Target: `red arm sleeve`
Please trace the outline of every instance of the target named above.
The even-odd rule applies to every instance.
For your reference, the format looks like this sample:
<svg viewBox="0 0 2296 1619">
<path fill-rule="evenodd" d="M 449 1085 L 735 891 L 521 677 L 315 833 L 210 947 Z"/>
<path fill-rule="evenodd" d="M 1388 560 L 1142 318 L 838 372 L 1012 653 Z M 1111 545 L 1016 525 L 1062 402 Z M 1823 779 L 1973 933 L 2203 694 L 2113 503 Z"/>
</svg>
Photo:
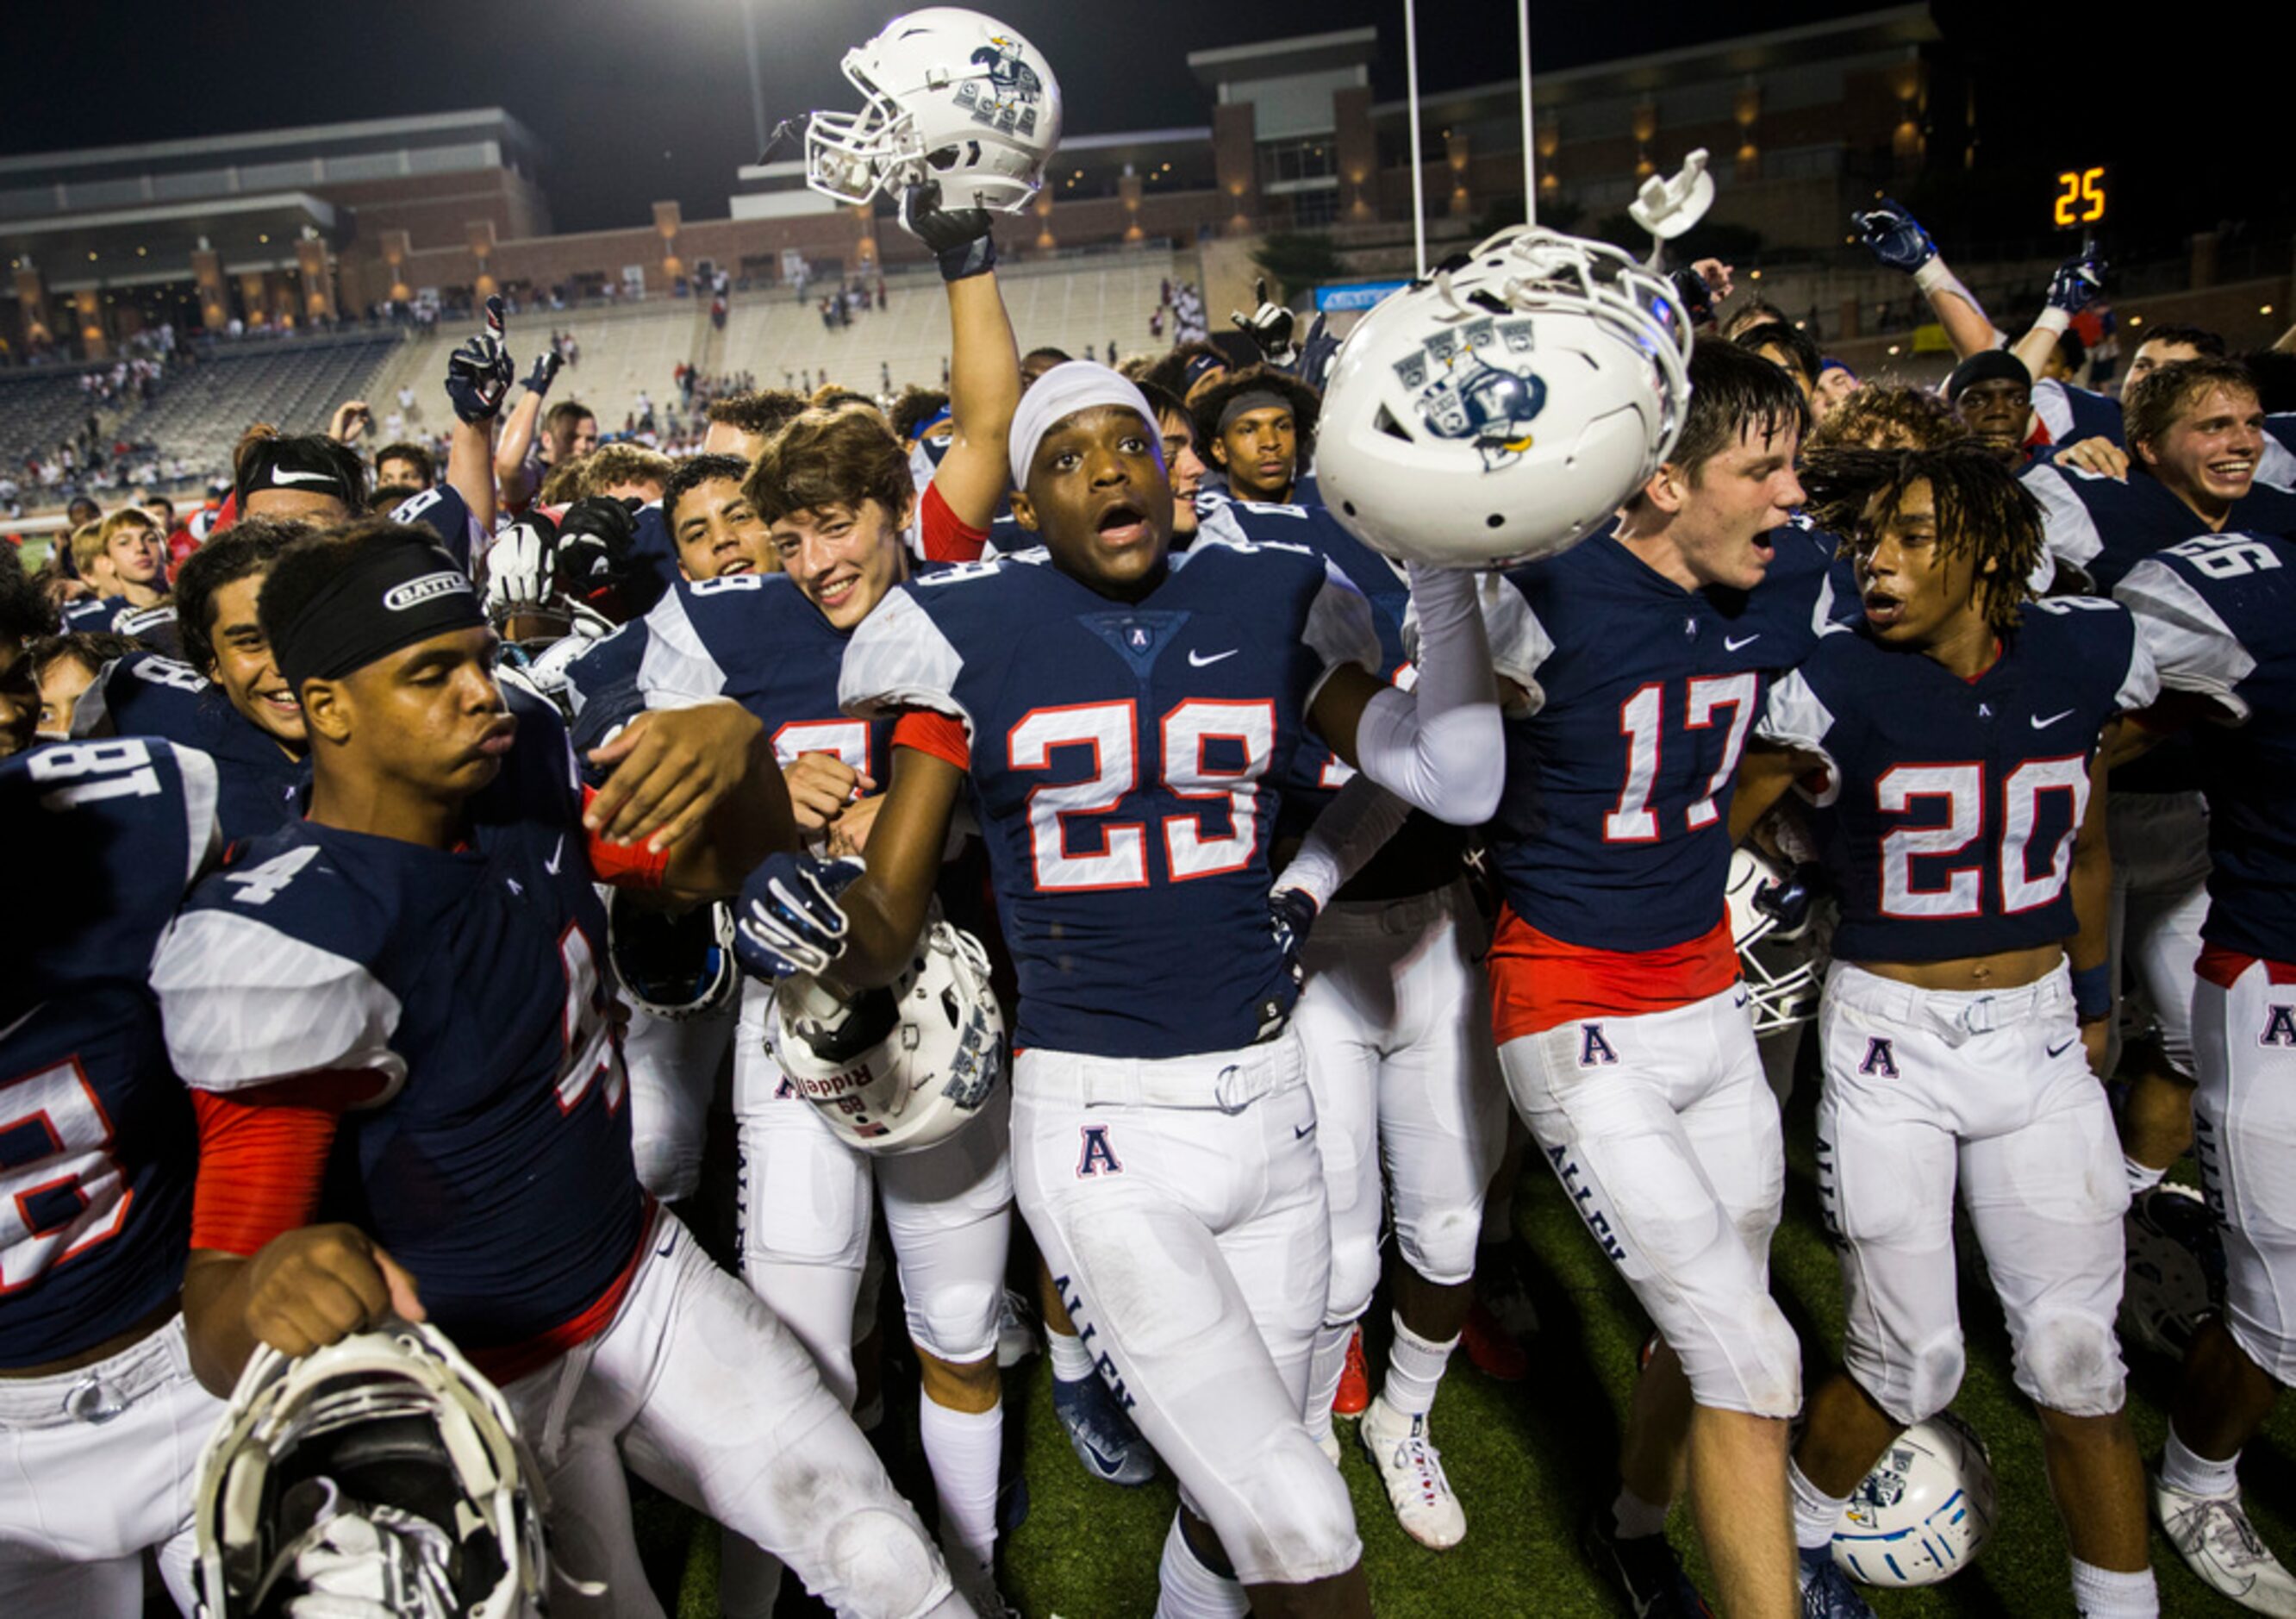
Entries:
<svg viewBox="0 0 2296 1619">
<path fill-rule="evenodd" d="M 327 1161 L 341 1114 L 378 1093 L 386 1082 L 369 1073 L 320 1073 L 286 1081 L 250 1093 L 226 1095 L 194 1090 L 193 1099 L 200 1136 L 200 1163 L 194 1195 L 191 1247 L 250 1256 L 275 1237 L 310 1223 L 316 1214 Z"/>
<path fill-rule="evenodd" d="M 610 842 L 595 833 L 585 832 L 587 851 L 594 875 L 600 882 L 620 887 L 660 888 L 672 854 L 668 848 L 653 851 L 642 843 L 629 844 Z M 582 810 L 586 812 L 597 789 L 584 785 Z"/>
<path fill-rule="evenodd" d="M 922 549 L 926 560 L 947 563 L 972 562 L 980 559 L 988 530 L 974 528 L 957 518 L 934 483 L 929 485 L 921 498 L 919 518 Z"/>
<path fill-rule="evenodd" d="M 960 770 L 969 769 L 969 743 L 963 723 L 949 716 L 929 710 L 908 710 L 896 721 L 891 740 L 895 747 L 908 747 L 947 760 Z"/>
</svg>

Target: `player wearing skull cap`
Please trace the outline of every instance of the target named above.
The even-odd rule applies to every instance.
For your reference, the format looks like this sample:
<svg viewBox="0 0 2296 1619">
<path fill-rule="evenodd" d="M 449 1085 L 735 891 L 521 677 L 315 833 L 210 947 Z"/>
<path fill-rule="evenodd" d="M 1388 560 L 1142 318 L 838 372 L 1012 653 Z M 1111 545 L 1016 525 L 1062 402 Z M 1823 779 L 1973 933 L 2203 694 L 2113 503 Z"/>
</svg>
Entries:
<svg viewBox="0 0 2296 1619">
<path fill-rule="evenodd" d="M 2123 609 L 2087 597 L 2030 602 L 2025 582 L 2042 542 L 2038 509 L 1997 459 L 1974 446 L 1906 453 L 1850 451 L 1815 456 L 1803 473 L 1819 523 L 1850 537 L 1865 610 L 1858 625 L 1836 627 L 1770 694 L 1761 734 L 1777 749 L 1748 755 L 1732 818 L 1748 828 L 1800 773 L 1821 771 L 1824 785 L 1810 821 L 1842 907 L 1820 1020 L 1826 1076 L 1818 1116 L 1820 1188 L 1849 1297 L 1845 1367 L 1814 1393 L 1790 1475 L 1807 1612 L 1835 1619 L 1871 1614 L 1833 1559 L 1833 1535 L 1851 1493 L 1899 1433 L 1946 1408 L 1963 1370 L 1952 1229 L 1956 1187 L 1968 1209 L 2010 1326 L 2017 1383 L 2040 1411 L 2045 1459 L 2070 1545 L 2074 1606 L 2082 1615 L 2137 1616 L 2159 1611 L 2146 1551 L 2141 1463 L 2124 1414 L 2124 1377 L 2113 1333 L 2124 1261 L 2120 1221 L 2128 1204 L 2110 1110 L 2092 1064 L 2102 1063 L 2112 996 L 2104 981 L 2110 876 L 2103 827 L 2102 733 L 2156 694 L 2153 663 Z"/>
<path fill-rule="evenodd" d="M 1013 1159 L 1023 1210 L 1103 1376 L 1181 1480 L 1185 1509 L 1165 1543 L 1163 1613 L 1241 1613 L 1245 1596 L 1263 1613 L 1367 1614 L 1368 1602 L 1347 1493 L 1300 1419 L 1308 1349 L 1324 1303 L 1329 1241 L 1314 1115 L 1288 1015 L 1296 981 L 1267 908 L 1267 836 L 1275 794 L 1310 727 L 1382 785 L 1446 815 L 1479 819 L 1493 801 L 1496 719 L 1469 580 L 1462 574 L 1418 574 L 1427 637 L 1414 694 L 1382 686 L 1363 597 L 1311 550 L 1201 539 L 1179 560 L 1168 557 L 1172 507 L 1152 412 L 1132 385 L 1101 366 L 1076 361 L 1053 368 L 1025 394 L 1010 435 L 1016 514 L 1046 548 L 903 585 L 854 636 L 840 687 L 849 712 L 898 711 L 890 790 L 870 835 L 867 873 L 832 900 L 840 875 L 777 856 L 750 879 L 744 959 L 755 970 L 806 970 L 854 989 L 890 980 L 920 928 L 951 816 L 968 782 L 988 844 L 999 911 L 1021 971 Z"/>
<path fill-rule="evenodd" d="M 936 1550 L 793 1337 L 643 1194 L 632 1171 L 620 1056 L 600 964 L 604 923 L 594 880 L 693 900 L 727 892 L 790 825 L 758 722 L 726 702 L 642 716 L 603 752 L 617 770 L 602 793 L 585 793 L 555 715 L 494 683 L 494 643 L 467 577 L 422 532 L 382 524 L 301 543 L 281 556 L 264 588 L 262 623 L 307 715 L 315 763 L 310 818 L 259 842 L 197 892 L 153 963 L 172 1058 L 194 1094 L 201 1151 L 185 1297 L 194 1363 L 211 1387 L 226 1386 L 257 1340 L 297 1354 L 394 1313 L 434 1321 L 501 1385 L 542 1455 L 562 1561 L 576 1577 L 603 1577 L 612 1613 L 656 1613 L 636 1557 L 615 1445 L 626 1438 L 657 1482 L 780 1556 L 844 1612 L 964 1614 Z M 554 1607 L 597 1608 L 593 1594 L 568 1589 Z"/>
</svg>

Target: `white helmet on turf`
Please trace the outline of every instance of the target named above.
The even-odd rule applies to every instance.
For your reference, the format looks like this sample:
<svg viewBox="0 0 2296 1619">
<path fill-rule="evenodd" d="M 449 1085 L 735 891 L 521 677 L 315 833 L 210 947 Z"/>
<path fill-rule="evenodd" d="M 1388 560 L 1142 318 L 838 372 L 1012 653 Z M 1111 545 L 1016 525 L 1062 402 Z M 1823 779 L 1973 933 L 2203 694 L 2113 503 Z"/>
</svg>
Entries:
<svg viewBox="0 0 2296 1619">
<path fill-rule="evenodd" d="M 1832 1553 L 1839 1568 L 1866 1585 L 1902 1588 L 1936 1583 L 1952 1575 L 1976 1557 L 1990 1537 L 1997 1508 L 1996 1480 L 1983 1441 L 1967 1423 L 1948 1410 L 1912 1426 L 1896 1440 L 1853 1493 L 1835 1532 Z"/>
<path fill-rule="evenodd" d="M 1342 344 L 1328 377 L 1318 429 L 1318 474 L 1325 503 L 1352 534 L 1389 556 L 1442 566 L 1483 567 L 1562 551 L 1595 530 L 1645 482 L 1674 445 L 1687 410 L 1690 321 L 1671 285 L 1615 247 L 1528 226 L 1505 231 L 1374 308 Z"/>
<path fill-rule="evenodd" d="M 1019 211 L 1037 195 L 1061 135 L 1062 115 L 1060 88 L 1042 54 L 1015 30 L 980 13 L 961 8 L 932 7 L 898 17 L 870 41 L 844 55 L 841 70 L 865 98 L 859 113 L 813 112 L 805 136 L 808 187 L 849 203 L 867 203 L 879 191 L 898 202 L 906 186 L 933 179 L 939 182 L 946 208 Z"/>
<path fill-rule="evenodd" d="M 548 1579 L 539 1487 L 504 1399 L 443 1335 L 429 1326 L 395 1322 L 294 1359 L 258 1346 L 202 1455 L 194 1503 L 200 1619 L 284 1615 L 294 1599 L 315 1605 L 362 1598 L 388 1612 L 426 1619 L 520 1619 L 543 1594 Z"/>
<path fill-rule="evenodd" d="M 1817 900 L 1767 855 L 1748 845 L 1734 850 L 1725 896 L 1733 939 L 1751 999 L 1755 1034 L 1760 1038 L 1806 1023 L 1815 1016 L 1821 993 L 1824 958 L 1816 933 Z"/>
<path fill-rule="evenodd" d="M 954 1135 L 976 1118 L 1006 1072 L 1004 1018 L 990 989 L 988 960 L 978 939 L 944 921 L 935 921 L 921 936 L 910 962 L 892 985 L 839 1003 L 802 975 L 785 980 L 776 989 L 767 1039 L 783 1071 L 840 1136 L 862 1151 L 891 1155 L 926 1148 Z"/>
</svg>

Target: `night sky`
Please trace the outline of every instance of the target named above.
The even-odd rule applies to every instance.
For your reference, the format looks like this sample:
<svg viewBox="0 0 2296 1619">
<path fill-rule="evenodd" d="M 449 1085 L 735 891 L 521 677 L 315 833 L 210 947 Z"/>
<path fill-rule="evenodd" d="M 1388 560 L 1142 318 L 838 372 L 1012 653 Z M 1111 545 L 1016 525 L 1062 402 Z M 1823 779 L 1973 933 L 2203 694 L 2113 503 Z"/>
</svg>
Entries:
<svg viewBox="0 0 2296 1619">
<path fill-rule="evenodd" d="M 675 197 L 693 218 L 723 217 L 735 167 L 756 157 L 737 0 L 391 0 L 361 4 L 249 0 L 208 8 L 94 2 L 20 19 L 0 129 L 0 148 L 12 153 L 499 104 L 533 128 L 553 154 L 545 179 L 561 231 L 641 224 L 652 201 Z M 2128 171 L 2124 195 L 2149 197 L 2163 226 L 2198 229 L 2205 210 L 2286 220 L 2289 181 L 2240 155 L 2286 92 L 2273 81 L 2284 53 L 2224 49 L 2221 34 L 2179 49 L 2142 30 L 2086 26 L 2079 8 L 1938 0 L 1933 12 L 1977 62 L 1988 153 L 2044 153 L 2030 162 L 2112 160 Z M 1400 97 L 1404 77 L 1400 0 L 992 0 L 990 9 L 1046 52 L 1063 86 L 1068 129 L 1088 134 L 1209 119 L 1204 95 L 1185 64 L 1190 50 L 1374 23 L 1382 30 L 1378 95 Z M 839 57 L 895 12 L 889 4 L 757 0 L 768 119 L 857 102 L 835 69 Z M 1535 66 L 1555 68 L 1725 37 L 1749 29 L 1745 9 L 1646 0 L 1623 5 L 1550 1 L 1533 6 Z M 1514 45 L 1510 0 L 1425 0 L 1420 6 L 1422 88 L 1431 91 L 1502 78 Z M 1871 6 L 1775 0 L 1757 10 L 1762 29 L 1857 12 Z"/>
</svg>

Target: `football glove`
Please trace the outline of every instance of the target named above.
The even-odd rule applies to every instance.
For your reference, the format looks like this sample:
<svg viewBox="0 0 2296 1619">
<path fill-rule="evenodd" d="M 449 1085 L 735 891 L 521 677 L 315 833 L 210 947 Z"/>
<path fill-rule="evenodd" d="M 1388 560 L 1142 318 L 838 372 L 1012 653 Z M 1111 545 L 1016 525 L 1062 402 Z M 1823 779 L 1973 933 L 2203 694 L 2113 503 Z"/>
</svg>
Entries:
<svg viewBox="0 0 2296 1619">
<path fill-rule="evenodd" d="M 523 388 L 539 396 L 545 396 L 562 364 L 562 357 L 554 348 L 546 348 L 537 357 L 530 371 L 522 382 Z"/>
<path fill-rule="evenodd" d="M 1778 881 L 1761 883 L 1752 900 L 1754 908 L 1772 917 L 1777 925 L 1772 937 L 1781 941 L 1798 941 L 1806 933 L 1813 918 L 1816 899 L 1825 887 L 1822 867 L 1808 863 L 1798 865 Z"/>
<path fill-rule="evenodd" d="M 1937 256 L 1937 250 L 1928 233 L 1908 211 L 1893 199 L 1882 197 L 1873 209 L 1852 212 L 1851 222 L 1863 242 L 1880 264 L 1911 275 Z"/>
<path fill-rule="evenodd" d="M 332 1481 L 321 1476 L 291 1488 L 290 1496 L 324 1492 L 319 1516 L 276 1561 L 270 1577 L 293 1590 L 283 1607 L 291 1619 L 395 1619 L 409 1615 L 423 1619 L 448 1619 L 463 1609 L 455 1590 L 456 1548 L 447 1532 L 425 1517 L 392 1506 L 362 1504 L 341 1495 Z"/>
<path fill-rule="evenodd" d="M 774 982 L 799 974 L 816 976 L 841 956 L 849 924 L 836 898 L 866 870 L 863 862 L 853 858 L 830 862 L 784 852 L 771 856 L 750 875 L 742 890 L 735 934 L 735 953 L 744 973 Z"/>
<path fill-rule="evenodd" d="M 1256 309 L 1249 315 L 1240 310 L 1231 312 L 1231 322 L 1249 337 L 1267 362 L 1280 367 L 1291 367 L 1300 357 L 1292 342 L 1297 320 L 1292 310 L 1268 300 L 1266 277 L 1259 277 L 1255 284 Z"/>
<path fill-rule="evenodd" d="M 2084 251 L 2064 260 L 2053 275 L 2046 298 L 2046 306 L 2063 311 L 2068 316 L 2078 315 L 2101 294 L 2105 264 L 2091 252 Z"/>
<path fill-rule="evenodd" d="M 1326 315 L 1318 313 L 1311 324 L 1301 350 L 1295 374 L 1303 383 L 1321 392 L 1340 346 L 1340 340 L 1331 333 Z"/>
<path fill-rule="evenodd" d="M 902 226 L 935 253 L 944 281 L 952 283 L 993 270 L 997 260 L 989 212 L 980 208 L 947 210 L 941 208 L 942 193 L 937 181 L 907 186 L 901 198 L 899 217 Z"/>
<path fill-rule="evenodd" d="M 1270 925 L 1292 983 L 1298 986 L 1305 978 L 1300 953 L 1320 908 L 1313 897 L 1300 889 L 1288 887 L 1275 891 L 1268 899 Z"/>
<path fill-rule="evenodd" d="M 1694 268 L 1674 271 L 1669 278 L 1694 328 L 1710 325 L 1714 320 L 1714 308 L 1710 289 L 1702 275 Z"/>
<path fill-rule="evenodd" d="M 636 530 L 636 500 L 593 495 L 576 501 L 567 507 L 558 522 L 554 554 L 557 588 L 579 603 L 594 604 L 606 599 L 627 580 Z"/>
<path fill-rule="evenodd" d="M 498 297 L 487 299 L 485 330 L 460 345 L 450 357 L 446 386 L 457 417 L 466 424 L 487 421 L 497 415 L 515 374 L 513 364 L 503 341 L 504 301 Z"/>
<path fill-rule="evenodd" d="M 556 594 L 554 551 L 557 526 L 545 513 L 537 507 L 491 541 L 485 556 L 485 609 L 492 620 L 539 605 Z"/>
</svg>

